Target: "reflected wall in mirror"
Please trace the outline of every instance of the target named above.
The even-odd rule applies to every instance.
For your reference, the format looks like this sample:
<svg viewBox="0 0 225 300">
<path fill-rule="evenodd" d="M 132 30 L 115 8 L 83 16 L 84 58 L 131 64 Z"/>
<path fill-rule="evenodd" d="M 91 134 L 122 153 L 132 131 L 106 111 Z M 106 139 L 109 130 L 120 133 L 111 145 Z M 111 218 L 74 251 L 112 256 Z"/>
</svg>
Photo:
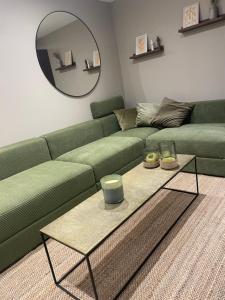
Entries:
<svg viewBox="0 0 225 300">
<path fill-rule="evenodd" d="M 67 95 L 75 97 L 81 97 L 90 93 L 96 86 L 99 80 L 101 69 L 101 59 L 97 43 L 92 33 L 85 23 L 81 19 L 70 13 L 61 11 L 63 12 L 54 12 L 49 14 L 43 19 L 38 28 L 36 36 L 36 50 L 39 63 L 44 74 L 50 83 L 58 90 Z"/>
</svg>

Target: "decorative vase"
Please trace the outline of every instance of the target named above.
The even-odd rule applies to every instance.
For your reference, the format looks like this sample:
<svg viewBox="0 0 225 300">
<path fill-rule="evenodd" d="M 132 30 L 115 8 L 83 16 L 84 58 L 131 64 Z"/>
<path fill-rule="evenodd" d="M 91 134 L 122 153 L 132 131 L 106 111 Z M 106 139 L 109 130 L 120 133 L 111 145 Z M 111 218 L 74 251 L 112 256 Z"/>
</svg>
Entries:
<svg viewBox="0 0 225 300">
<path fill-rule="evenodd" d="M 124 193 L 123 189 L 122 178 L 121 176 L 116 174 L 111 174 L 113 175 L 110 175 L 103 177 L 100 181 L 104 196 L 104 199 L 107 204 L 117 204 L 123 201 L 124 199 Z"/>
<path fill-rule="evenodd" d="M 175 144 L 173 141 L 169 141 L 167 142 L 161 142 L 160 145 L 160 166 L 161 168 L 166 170 L 170 170 L 174 169 L 178 167 L 178 162 L 176 153 Z"/>
<path fill-rule="evenodd" d="M 160 163 L 159 162 L 160 153 L 159 155 L 159 149 L 158 145 L 156 146 L 151 145 L 146 148 L 144 154 L 144 160 L 143 165 L 145 168 L 152 169 L 158 167 Z"/>
<path fill-rule="evenodd" d="M 219 11 L 216 3 L 214 2 L 213 2 L 210 7 L 209 12 L 209 19 L 212 20 L 218 17 L 219 13 Z"/>
</svg>

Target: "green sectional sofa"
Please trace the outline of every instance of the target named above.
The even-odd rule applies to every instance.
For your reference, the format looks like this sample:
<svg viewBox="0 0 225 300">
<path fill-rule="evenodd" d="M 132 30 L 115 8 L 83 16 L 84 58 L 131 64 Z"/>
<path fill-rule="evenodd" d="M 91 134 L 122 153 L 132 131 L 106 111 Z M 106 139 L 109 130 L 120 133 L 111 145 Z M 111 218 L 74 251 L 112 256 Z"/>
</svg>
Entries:
<svg viewBox="0 0 225 300">
<path fill-rule="evenodd" d="M 41 138 L 37 138 L 9 146 L 0 149 L 0 210 L 0 271 L 4 270 L 8 266 L 40 243 L 39 229 L 45 225 L 70 209 L 95 192 L 96 188 L 93 170 L 90 166 L 79 164 L 73 164 L 51 160 L 49 150 L 45 139 Z"/>
<path fill-rule="evenodd" d="M 76 125 L 45 135 L 45 138 L 48 144 L 52 158 L 57 161 L 71 163 L 78 163 L 90 166 L 93 169 L 96 183 L 98 183 L 102 177 L 111 173 L 123 173 L 130 165 L 133 166 L 133 163 L 141 161 L 144 145 L 143 141 L 135 137 L 130 137 L 126 139 L 122 137 L 110 136 L 105 137 L 102 123 L 98 120 L 93 120 L 77 125 Z"/>
<path fill-rule="evenodd" d="M 147 127 L 135 128 L 122 132 L 115 116 L 113 110 L 124 108 L 124 102 L 122 97 L 116 97 L 111 99 L 90 104 L 94 120 L 71 126 L 45 135 L 41 137 L 32 139 L 1 148 L 0 155 L 0 272 L 27 253 L 41 242 L 39 232 L 40 228 L 47 224 L 96 192 L 100 187 L 99 181 L 103 176 L 113 173 L 123 174 L 142 161 L 143 153 L 146 143 L 157 143 L 163 140 L 175 140 L 178 152 L 194 154 L 198 156 L 198 170 L 204 174 L 225 176 L 225 101 L 219 101 L 197 102 L 189 122 L 179 128 L 159 130 L 155 128 Z"/>
<path fill-rule="evenodd" d="M 197 156 L 197 160 L 198 172 L 202 174 L 225 177 L 225 100 L 215 100 L 211 101 L 206 101 L 196 102 L 190 119 L 188 123 L 178 128 L 170 128 L 161 130 L 155 134 L 148 137 L 147 140 L 147 144 L 159 143 L 161 141 L 175 141 L 177 152 L 181 154 L 193 154 Z M 190 167 L 185 170 L 188 171 L 193 171 Z"/>
</svg>

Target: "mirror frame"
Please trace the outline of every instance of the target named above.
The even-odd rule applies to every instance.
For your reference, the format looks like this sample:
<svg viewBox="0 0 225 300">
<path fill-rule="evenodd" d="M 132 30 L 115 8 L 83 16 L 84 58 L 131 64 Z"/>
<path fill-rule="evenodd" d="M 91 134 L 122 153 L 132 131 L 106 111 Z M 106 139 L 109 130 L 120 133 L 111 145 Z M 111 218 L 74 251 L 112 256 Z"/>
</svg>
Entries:
<svg viewBox="0 0 225 300">
<path fill-rule="evenodd" d="M 57 10 L 49 13 L 43 18 L 38 26 L 35 37 L 35 50 L 38 63 L 42 73 L 51 86 L 58 91 L 64 95 L 68 96 L 72 98 L 81 98 L 86 96 L 92 93 L 98 84 L 100 79 L 101 75 L 102 62 L 101 55 L 98 44 L 94 36 L 94 35 L 88 26 L 81 18 L 74 14 L 70 12 L 66 11 L 61 11 Z M 55 13 L 66 13 L 71 15 L 78 19 L 86 28 L 89 32 L 94 40 L 95 43 L 98 51 L 99 53 L 100 60 L 100 64 L 99 75 L 97 80 L 94 86 L 88 92 L 78 96 L 68 94 L 59 89 L 50 82 L 46 77 L 42 69 L 38 58 L 37 51 L 37 40 L 38 32 L 44 20 L 50 15 L 54 14 Z"/>
</svg>

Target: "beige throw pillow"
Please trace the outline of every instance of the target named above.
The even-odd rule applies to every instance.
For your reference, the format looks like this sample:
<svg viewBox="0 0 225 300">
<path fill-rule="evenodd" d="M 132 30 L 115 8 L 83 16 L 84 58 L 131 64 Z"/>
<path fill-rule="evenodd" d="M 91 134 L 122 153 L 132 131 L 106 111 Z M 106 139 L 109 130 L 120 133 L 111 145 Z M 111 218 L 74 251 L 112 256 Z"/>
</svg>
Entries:
<svg viewBox="0 0 225 300">
<path fill-rule="evenodd" d="M 160 106 L 160 104 L 150 103 L 138 103 L 137 106 L 137 112 L 136 125 L 139 126 L 150 126 L 152 120 L 154 116 L 158 113 Z"/>
<path fill-rule="evenodd" d="M 136 108 L 132 108 L 128 109 L 125 109 L 115 110 L 114 113 L 116 116 L 119 124 L 123 132 L 124 131 L 136 127 L 136 122 L 137 112 Z"/>
</svg>

